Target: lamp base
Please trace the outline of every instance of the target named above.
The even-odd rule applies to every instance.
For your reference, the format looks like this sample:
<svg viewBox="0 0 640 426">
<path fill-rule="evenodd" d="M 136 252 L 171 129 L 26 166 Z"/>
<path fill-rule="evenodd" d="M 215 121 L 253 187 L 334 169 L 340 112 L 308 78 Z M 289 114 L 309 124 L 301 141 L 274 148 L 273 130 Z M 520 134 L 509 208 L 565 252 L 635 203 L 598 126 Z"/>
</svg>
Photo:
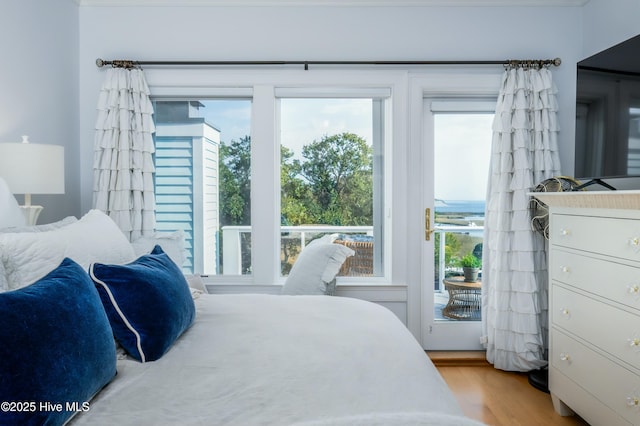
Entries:
<svg viewBox="0 0 640 426">
<path fill-rule="evenodd" d="M 25 217 L 27 225 L 35 225 L 40 214 L 44 207 L 37 205 L 26 205 L 24 206 L 20 206 Z"/>
</svg>

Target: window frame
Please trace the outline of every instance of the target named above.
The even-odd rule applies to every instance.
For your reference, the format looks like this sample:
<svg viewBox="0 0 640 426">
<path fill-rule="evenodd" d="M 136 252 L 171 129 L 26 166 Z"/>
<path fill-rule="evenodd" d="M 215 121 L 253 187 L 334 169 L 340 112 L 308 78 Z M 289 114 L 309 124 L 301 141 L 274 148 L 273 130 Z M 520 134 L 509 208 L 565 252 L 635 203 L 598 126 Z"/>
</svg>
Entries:
<svg viewBox="0 0 640 426">
<path fill-rule="evenodd" d="M 407 327 L 424 347 L 433 338 L 434 326 L 424 309 L 433 310 L 432 281 L 433 271 L 425 259 L 432 259 L 434 246 L 424 242 L 424 210 L 434 198 L 433 191 L 427 189 L 428 185 L 424 181 L 424 169 L 433 168 L 434 158 L 425 156 L 425 146 L 430 143 L 424 139 L 424 129 L 430 125 L 425 120 L 425 99 L 432 98 L 471 97 L 488 98 L 498 96 L 503 71 L 499 69 L 480 67 L 447 67 L 413 74 L 409 77 L 409 134 L 411 155 L 408 163 L 409 174 L 408 178 L 413 182 L 421 182 L 408 189 L 408 221 L 421 231 L 408 234 L 407 250 L 418 254 L 409 259 L 408 269 L 409 273 L 408 279 L 411 284 L 407 289 Z"/>
<path fill-rule="evenodd" d="M 251 204 L 261 208 L 252 208 L 252 275 L 238 276 L 225 275 L 204 277 L 206 284 L 220 284 L 262 286 L 269 292 L 274 291 L 271 287 L 283 284 L 286 278 L 280 275 L 279 247 L 280 241 L 280 154 L 278 120 L 278 94 L 299 92 L 305 98 L 311 93 L 325 97 L 347 97 L 355 94 L 388 93 L 388 101 L 384 101 L 385 129 L 385 176 L 384 191 L 385 195 L 384 274 L 379 277 L 338 277 L 338 285 L 355 286 L 406 285 L 406 251 L 404 245 L 407 236 L 406 221 L 401 219 L 405 214 L 407 171 L 404 165 L 407 151 L 406 135 L 407 121 L 407 71 L 339 70 L 296 71 L 288 70 L 258 70 L 214 71 L 203 69 L 152 69 L 145 71 L 152 98 L 251 98 L 252 102 L 251 134 L 252 144 L 252 177 Z"/>
<path fill-rule="evenodd" d="M 276 88 L 275 92 L 277 105 L 277 122 L 281 124 L 281 100 L 298 99 L 366 99 L 372 101 L 372 136 L 374 181 L 372 229 L 375 240 L 374 251 L 374 275 L 367 278 L 384 278 L 387 268 L 390 263 L 390 247 L 386 244 L 387 238 L 391 231 L 390 221 L 386 220 L 385 210 L 389 207 L 390 180 L 386 177 L 392 173 L 390 166 L 391 162 L 385 159 L 392 159 L 391 142 L 391 134 L 387 131 L 389 127 L 390 104 L 391 92 L 385 88 L 368 89 L 364 88 L 321 88 Z M 343 283 L 363 281 L 362 277 L 339 276 L 339 280 Z M 283 283 L 286 277 L 281 275 L 281 280 Z M 280 147 L 281 141 L 278 137 L 278 143 Z M 281 136 L 280 130 L 277 137 Z"/>
</svg>

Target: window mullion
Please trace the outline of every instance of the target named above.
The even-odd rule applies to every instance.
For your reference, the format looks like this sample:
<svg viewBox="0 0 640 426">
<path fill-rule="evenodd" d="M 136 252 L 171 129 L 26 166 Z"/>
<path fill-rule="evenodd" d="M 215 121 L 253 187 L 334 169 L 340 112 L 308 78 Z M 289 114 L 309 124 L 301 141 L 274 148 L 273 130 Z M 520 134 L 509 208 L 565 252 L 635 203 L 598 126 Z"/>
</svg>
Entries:
<svg viewBox="0 0 640 426">
<path fill-rule="evenodd" d="M 253 93 L 252 116 L 252 133 L 251 162 L 252 166 L 251 191 L 252 255 L 253 278 L 255 284 L 272 284 L 277 282 L 279 277 L 279 222 L 280 186 L 279 147 L 276 141 L 276 104 L 274 94 L 274 87 L 270 85 L 260 85 L 254 87 Z"/>
</svg>

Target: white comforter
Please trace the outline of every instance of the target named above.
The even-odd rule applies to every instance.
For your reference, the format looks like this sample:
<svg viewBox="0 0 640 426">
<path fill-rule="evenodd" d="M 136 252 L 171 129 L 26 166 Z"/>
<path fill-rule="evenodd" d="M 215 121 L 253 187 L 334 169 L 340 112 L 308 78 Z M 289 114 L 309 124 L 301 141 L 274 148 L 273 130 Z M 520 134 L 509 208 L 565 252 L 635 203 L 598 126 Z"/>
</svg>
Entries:
<svg viewBox="0 0 640 426">
<path fill-rule="evenodd" d="M 119 361 L 117 377 L 91 401 L 89 411 L 76 415 L 70 423 L 74 425 L 195 425 L 386 424 L 439 424 L 448 419 L 459 425 L 476 423 L 459 416 L 461 412 L 452 394 L 433 365 L 410 333 L 390 311 L 376 304 L 348 298 L 316 296 L 230 295 L 204 295 L 196 299 L 197 321 L 160 360 L 144 364 L 131 360 Z"/>
</svg>

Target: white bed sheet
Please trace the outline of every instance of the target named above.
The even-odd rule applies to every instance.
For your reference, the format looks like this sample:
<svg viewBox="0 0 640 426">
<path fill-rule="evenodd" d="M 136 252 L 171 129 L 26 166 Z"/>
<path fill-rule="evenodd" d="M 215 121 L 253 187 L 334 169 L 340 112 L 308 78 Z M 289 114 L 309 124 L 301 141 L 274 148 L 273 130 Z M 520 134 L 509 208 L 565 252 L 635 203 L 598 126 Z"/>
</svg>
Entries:
<svg viewBox="0 0 640 426">
<path fill-rule="evenodd" d="M 371 425 L 378 414 L 383 424 L 413 424 L 418 416 L 428 420 L 428 413 L 433 412 L 436 419 L 447 414 L 456 416 L 457 424 L 467 424 L 455 399 L 436 369 L 417 342 L 395 315 L 382 306 L 356 299 L 324 296 L 243 295 L 203 295 L 196 300 L 197 314 L 195 323 L 160 360 L 144 364 L 131 360 L 119 360 L 117 377 L 91 401 L 89 411 L 76 415 L 70 423 L 74 425 L 285 425 L 300 423 L 323 424 L 349 424 L 349 419 L 365 418 Z"/>
</svg>

